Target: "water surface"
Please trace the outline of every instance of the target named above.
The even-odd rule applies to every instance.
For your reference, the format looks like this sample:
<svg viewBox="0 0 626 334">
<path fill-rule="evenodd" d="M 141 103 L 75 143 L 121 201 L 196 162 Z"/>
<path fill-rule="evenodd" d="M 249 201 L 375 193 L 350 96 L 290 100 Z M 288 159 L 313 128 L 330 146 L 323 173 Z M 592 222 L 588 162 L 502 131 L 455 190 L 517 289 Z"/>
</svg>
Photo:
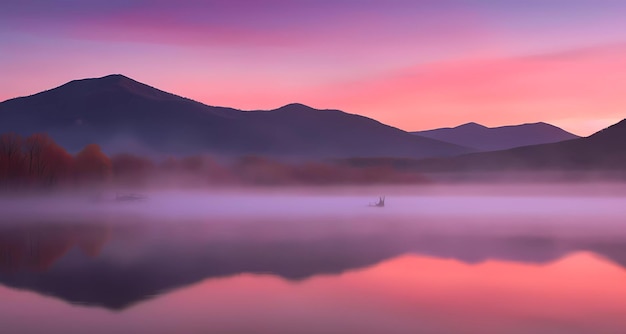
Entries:
<svg viewBox="0 0 626 334">
<path fill-rule="evenodd" d="M 386 209 L 365 207 L 370 197 L 339 194 L 321 196 L 269 195 L 187 197 L 175 205 L 168 202 L 166 193 L 152 197 L 150 202 L 122 206 L 112 203 L 85 205 L 79 211 L 59 204 L 20 216 L 17 204 L 0 225 L 0 323 L 3 333 L 407 333 L 624 333 L 626 329 L 626 238 L 623 196 L 484 195 L 427 196 L 403 194 L 388 197 Z"/>
</svg>

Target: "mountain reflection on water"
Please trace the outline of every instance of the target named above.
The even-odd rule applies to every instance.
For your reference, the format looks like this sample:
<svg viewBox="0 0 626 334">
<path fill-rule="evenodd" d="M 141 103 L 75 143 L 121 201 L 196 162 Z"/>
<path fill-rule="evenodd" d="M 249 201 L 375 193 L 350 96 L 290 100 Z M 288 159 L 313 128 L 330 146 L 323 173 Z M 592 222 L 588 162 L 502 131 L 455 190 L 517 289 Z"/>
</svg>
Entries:
<svg viewBox="0 0 626 334">
<path fill-rule="evenodd" d="M 0 324 L 13 324 L 14 333 L 36 331 L 38 327 L 12 317 L 12 303 L 21 301 L 45 314 L 51 306 L 62 317 L 85 316 L 83 322 L 106 323 L 102 332 L 134 332 L 138 325 L 147 332 L 172 332 L 181 328 L 240 333 L 396 332 L 400 333 L 429 332 L 500 332 L 509 328 L 525 328 L 530 332 L 569 333 L 617 333 L 626 328 L 626 239 L 613 235 L 604 236 L 564 235 L 550 231 L 499 233 L 484 232 L 458 233 L 377 219 L 353 221 L 349 219 L 304 221 L 218 221 L 146 222 L 136 219 L 114 222 L 31 222 L 16 224 L 3 223 L 0 228 L 0 295 L 10 295 L 0 298 Z M 73 332 L 59 320 L 49 319 L 51 328 L 64 332 Z M 62 305 L 46 306 L 52 302 L 44 295 L 63 301 Z M 98 307 L 116 312 L 106 314 L 94 313 Z M 153 328 L 142 322 L 157 316 Z M 187 323 L 182 327 L 170 327 L 181 321 Z M 22 295 L 25 290 L 38 294 Z"/>
</svg>

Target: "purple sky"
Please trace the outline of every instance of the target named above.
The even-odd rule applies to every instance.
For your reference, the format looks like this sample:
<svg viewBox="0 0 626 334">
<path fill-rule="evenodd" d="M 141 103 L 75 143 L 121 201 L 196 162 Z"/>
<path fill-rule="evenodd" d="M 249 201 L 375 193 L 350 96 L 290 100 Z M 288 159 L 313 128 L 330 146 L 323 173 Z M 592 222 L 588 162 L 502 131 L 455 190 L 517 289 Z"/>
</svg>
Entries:
<svg viewBox="0 0 626 334">
<path fill-rule="evenodd" d="M 585 136 L 626 117 L 626 1 L 594 0 L 526 0 L 522 1 L 466 0 L 405 1 L 339 0 L 332 1 L 242 0 L 199 1 L 133 0 L 94 1 L 74 0 L 17 0 L 0 2 L 0 100 L 36 93 L 74 79 L 120 73 L 156 87 L 212 105 L 222 105 L 245 109 L 271 109 L 294 101 L 320 108 L 334 108 L 365 115 L 406 130 L 419 130 L 474 121 L 492 126 L 541 121 L 549 122 Z"/>
</svg>

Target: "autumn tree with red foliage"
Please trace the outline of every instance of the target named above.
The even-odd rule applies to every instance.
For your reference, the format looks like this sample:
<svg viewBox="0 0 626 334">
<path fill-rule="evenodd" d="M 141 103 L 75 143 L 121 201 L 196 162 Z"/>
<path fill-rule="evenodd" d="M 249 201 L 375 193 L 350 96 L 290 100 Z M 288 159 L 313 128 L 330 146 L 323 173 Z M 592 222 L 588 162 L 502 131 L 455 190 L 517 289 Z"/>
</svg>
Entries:
<svg viewBox="0 0 626 334">
<path fill-rule="evenodd" d="M 112 163 L 108 156 L 103 153 L 99 145 L 95 144 L 89 144 L 75 156 L 74 167 L 74 174 L 77 181 L 81 184 L 87 183 L 90 184 L 100 184 L 108 182 L 112 175 Z"/>
<path fill-rule="evenodd" d="M 144 186 L 148 185 L 186 187 L 192 188 L 223 185 L 258 185 L 262 186 L 295 185 L 390 184 L 417 183 L 428 182 L 425 178 L 409 169 L 394 165 L 394 160 L 378 159 L 374 162 L 355 160 L 347 163 L 337 162 L 292 164 L 257 156 L 249 156 L 243 157 L 228 165 L 218 163 L 214 158 L 206 156 L 191 156 L 183 158 L 169 158 L 157 165 L 149 159 L 129 154 L 118 154 L 109 159 L 96 144 L 88 145 L 74 157 L 68 153 L 45 134 L 36 134 L 24 139 L 16 134 L 5 134 L 0 137 L 0 187 L 6 189 L 17 189 L 25 187 L 48 187 L 73 184 L 68 180 L 74 180 L 73 185 L 100 185 L 112 181 L 118 186 Z"/>
<path fill-rule="evenodd" d="M 22 179 L 24 171 L 24 155 L 22 149 L 23 138 L 19 135 L 14 133 L 9 133 L 0 135 L 0 187 L 5 188 L 11 186 L 16 186 Z"/>
<path fill-rule="evenodd" d="M 12 133 L 0 136 L 0 183 L 6 187 L 48 187 L 56 184 L 59 180 L 69 178 L 73 162 L 72 156 L 45 134 L 35 134 L 28 137 L 24 140 L 21 136 Z"/>
<path fill-rule="evenodd" d="M 27 172 L 29 182 L 44 186 L 48 186 L 56 184 L 61 179 L 69 178 L 73 162 L 72 156 L 45 134 L 36 134 L 27 138 L 24 146 L 26 163 L 28 167 Z"/>
</svg>

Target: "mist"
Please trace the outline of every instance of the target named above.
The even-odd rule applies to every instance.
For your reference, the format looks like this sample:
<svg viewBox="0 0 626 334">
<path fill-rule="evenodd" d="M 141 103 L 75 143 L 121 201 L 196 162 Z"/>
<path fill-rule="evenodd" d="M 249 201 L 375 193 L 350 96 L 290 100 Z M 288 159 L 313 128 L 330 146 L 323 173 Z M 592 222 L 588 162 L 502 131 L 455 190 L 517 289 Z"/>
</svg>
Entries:
<svg viewBox="0 0 626 334">
<path fill-rule="evenodd" d="M 564 233 L 623 233 L 620 228 L 621 218 L 626 217 L 626 185 L 616 184 L 588 183 L 584 184 L 467 185 L 384 186 L 366 187 L 220 188 L 212 190 L 156 190 L 139 192 L 143 198 L 127 202 L 116 200 L 119 192 L 112 189 L 101 191 L 96 199 L 86 196 L 84 192 L 61 192 L 53 196 L 43 195 L 0 198 L 1 222 L 8 223 L 19 221 L 75 221 L 106 220 L 111 221 L 142 220 L 151 221 L 155 224 L 175 224 L 187 221 L 199 221 L 209 225 L 217 221 L 242 221 L 260 224 L 266 220 L 283 221 L 294 224 L 302 220 L 314 225 L 316 220 L 351 220 L 356 229 L 359 221 L 376 221 L 383 226 L 398 224 L 454 233 L 487 233 L 549 231 Z M 386 196 L 386 206 L 381 208 L 370 206 L 382 196 Z"/>
</svg>

